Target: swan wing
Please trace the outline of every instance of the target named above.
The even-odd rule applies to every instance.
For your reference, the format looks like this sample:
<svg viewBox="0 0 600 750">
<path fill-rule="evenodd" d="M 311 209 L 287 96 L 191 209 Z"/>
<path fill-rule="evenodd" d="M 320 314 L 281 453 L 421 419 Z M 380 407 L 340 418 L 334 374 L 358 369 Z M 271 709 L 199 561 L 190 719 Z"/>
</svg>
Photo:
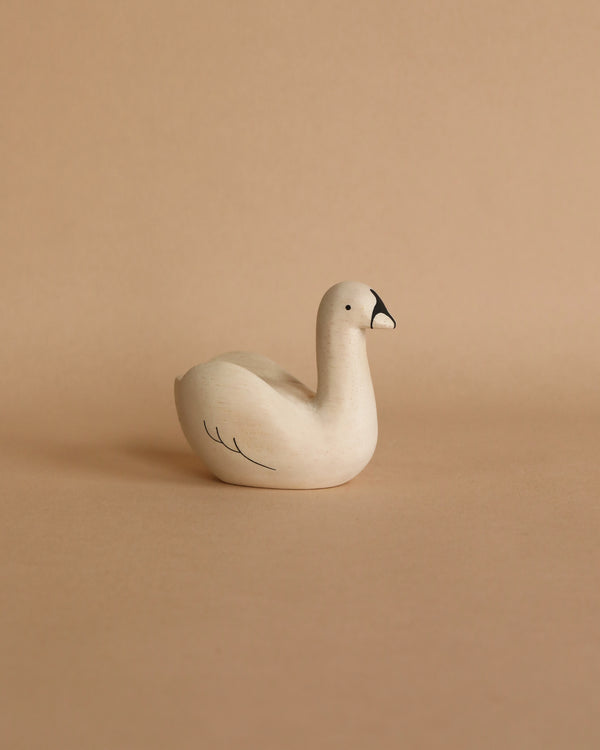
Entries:
<svg viewBox="0 0 600 750">
<path fill-rule="evenodd" d="M 272 469 L 282 469 L 283 456 L 291 457 L 307 434 L 315 435 L 316 414 L 307 398 L 300 402 L 270 385 L 267 380 L 243 366 L 222 358 L 217 358 L 193 368 L 175 381 L 175 399 L 182 429 L 192 448 L 203 457 L 218 475 L 222 475 L 231 461 L 253 464 Z"/>
</svg>

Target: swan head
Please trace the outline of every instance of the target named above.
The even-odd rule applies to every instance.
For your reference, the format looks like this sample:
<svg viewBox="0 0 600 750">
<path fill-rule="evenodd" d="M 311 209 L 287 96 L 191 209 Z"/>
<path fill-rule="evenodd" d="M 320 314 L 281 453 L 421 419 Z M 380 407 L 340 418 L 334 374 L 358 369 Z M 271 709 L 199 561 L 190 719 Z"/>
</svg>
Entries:
<svg viewBox="0 0 600 750">
<path fill-rule="evenodd" d="M 396 322 L 375 290 L 360 282 L 340 282 L 329 289 L 325 294 L 320 304 L 318 316 L 341 325 L 360 329 L 375 328 L 381 328 L 392 329 L 396 327 Z"/>
</svg>

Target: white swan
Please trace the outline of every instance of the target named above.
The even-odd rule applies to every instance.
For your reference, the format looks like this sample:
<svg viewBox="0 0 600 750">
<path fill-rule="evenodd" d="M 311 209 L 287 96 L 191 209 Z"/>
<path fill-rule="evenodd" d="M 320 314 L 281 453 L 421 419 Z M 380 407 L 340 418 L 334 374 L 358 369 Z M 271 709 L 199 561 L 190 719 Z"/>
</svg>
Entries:
<svg viewBox="0 0 600 750">
<path fill-rule="evenodd" d="M 367 357 L 365 330 L 371 328 L 395 328 L 396 324 L 378 295 L 367 285 L 357 282 L 341 282 L 330 288 L 323 297 L 317 314 L 317 357 L 318 385 L 316 394 L 272 361 L 257 354 L 238 352 L 227 353 L 194 367 L 175 380 L 175 401 L 182 429 L 191 447 L 218 478 L 229 483 L 261 487 L 288 488 L 322 488 L 341 484 L 355 477 L 371 460 L 377 441 L 377 412 Z"/>
</svg>

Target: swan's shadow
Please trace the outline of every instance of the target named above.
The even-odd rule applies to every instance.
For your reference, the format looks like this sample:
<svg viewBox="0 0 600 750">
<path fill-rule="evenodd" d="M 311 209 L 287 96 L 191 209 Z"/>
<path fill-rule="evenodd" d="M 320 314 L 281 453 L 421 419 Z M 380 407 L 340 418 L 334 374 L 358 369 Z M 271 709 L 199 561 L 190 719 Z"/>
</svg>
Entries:
<svg viewBox="0 0 600 750">
<path fill-rule="evenodd" d="M 145 478 L 155 480 L 189 485 L 210 484 L 219 484 L 218 480 L 210 473 L 197 456 L 188 451 L 180 450 L 142 442 L 130 442 L 121 447 L 124 457 L 127 461 L 128 471 L 138 479 Z"/>
<path fill-rule="evenodd" d="M 199 458 L 190 452 L 175 449 L 171 446 L 148 441 L 131 439 L 127 441 L 112 441 L 89 443 L 38 443 L 35 447 L 30 446 L 35 454 L 35 458 L 64 472 L 76 475 L 99 476 L 128 481 L 144 481 L 195 486 L 219 483 L 202 464 Z"/>
</svg>

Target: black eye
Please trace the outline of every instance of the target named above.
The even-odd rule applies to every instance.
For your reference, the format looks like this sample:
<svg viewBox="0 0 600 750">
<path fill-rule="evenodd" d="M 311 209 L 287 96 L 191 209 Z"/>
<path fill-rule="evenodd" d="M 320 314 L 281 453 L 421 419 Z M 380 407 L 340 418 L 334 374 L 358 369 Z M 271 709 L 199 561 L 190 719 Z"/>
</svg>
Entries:
<svg viewBox="0 0 600 750">
<path fill-rule="evenodd" d="M 351 304 L 350 306 L 349 304 L 345 306 L 346 311 L 347 310 L 350 310 L 351 308 Z"/>
</svg>

